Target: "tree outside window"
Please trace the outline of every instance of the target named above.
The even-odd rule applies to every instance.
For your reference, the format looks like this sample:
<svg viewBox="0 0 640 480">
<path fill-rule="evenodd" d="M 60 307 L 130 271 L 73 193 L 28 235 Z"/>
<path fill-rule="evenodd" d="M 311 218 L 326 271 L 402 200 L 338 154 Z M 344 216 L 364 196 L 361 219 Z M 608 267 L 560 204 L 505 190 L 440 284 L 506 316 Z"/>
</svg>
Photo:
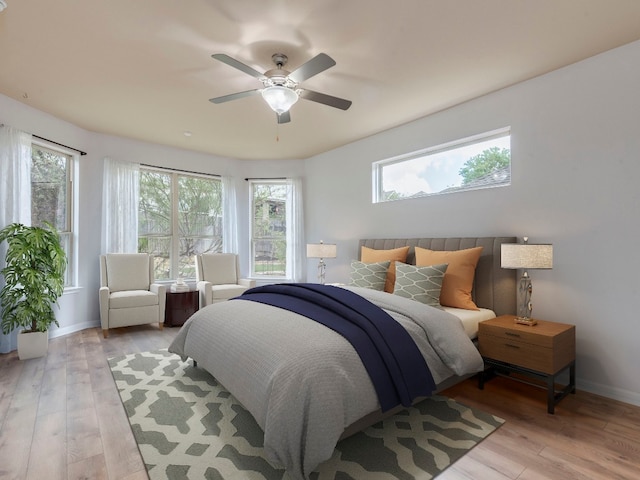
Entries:
<svg viewBox="0 0 640 480">
<path fill-rule="evenodd" d="M 262 277 L 284 277 L 286 273 L 286 253 L 287 249 L 286 236 L 286 215 L 287 185 L 282 181 L 271 181 L 267 182 L 251 182 L 252 208 L 251 272 L 253 276 Z"/>
<path fill-rule="evenodd" d="M 195 278 L 195 254 L 222 252 L 222 185 L 220 179 L 210 176 L 171 172 L 160 169 L 140 169 L 140 187 L 138 248 L 139 252 L 151 253 L 155 258 L 155 275 L 157 279 Z"/>
</svg>

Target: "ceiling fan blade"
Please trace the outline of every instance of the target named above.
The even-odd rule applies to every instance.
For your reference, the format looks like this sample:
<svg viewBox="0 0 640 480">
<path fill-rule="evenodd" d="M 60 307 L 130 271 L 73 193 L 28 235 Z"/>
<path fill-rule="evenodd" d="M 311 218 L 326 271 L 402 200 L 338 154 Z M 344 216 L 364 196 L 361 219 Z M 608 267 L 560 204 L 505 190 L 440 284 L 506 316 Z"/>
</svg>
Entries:
<svg viewBox="0 0 640 480">
<path fill-rule="evenodd" d="M 225 54 L 213 54 L 211 57 L 222 62 L 241 71 L 261 80 L 265 78 L 264 74 L 241 62 Z"/>
<path fill-rule="evenodd" d="M 255 89 L 253 90 L 245 91 L 227 95 L 209 99 L 210 102 L 217 104 L 223 103 L 234 100 L 242 98 L 249 96 L 256 95 L 262 91 L 259 89 Z"/>
<path fill-rule="evenodd" d="M 348 100 L 313 91 L 309 90 L 301 90 L 299 94 L 301 98 L 323 104 L 343 110 L 347 110 L 351 106 L 352 102 Z"/>
<path fill-rule="evenodd" d="M 289 75 L 290 79 L 297 83 L 299 83 L 320 73 L 335 65 L 336 63 L 333 59 L 324 53 L 320 53 L 299 67 Z"/>
<path fill-rule="evenodd" d="M 277 116 L 278 124 L 282 124 L 291 122 L 290 111 L 287 111 L 279 115 L 277 114 L 276 113 Z"/>
</svg>

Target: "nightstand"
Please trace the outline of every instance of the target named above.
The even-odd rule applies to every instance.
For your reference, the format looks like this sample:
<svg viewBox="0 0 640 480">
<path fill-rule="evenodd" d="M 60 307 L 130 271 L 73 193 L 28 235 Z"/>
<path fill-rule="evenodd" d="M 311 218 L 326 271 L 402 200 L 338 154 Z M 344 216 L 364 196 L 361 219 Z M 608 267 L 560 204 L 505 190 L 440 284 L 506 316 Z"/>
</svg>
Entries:
<svg viewBox="0 0 640 480">
<path fill-rule="evenodd" d="M 173 292 L 168 289 L 166 293 L 166 297 L 165 318 L 164 325 L 172 327 L 177 326 L 182 326 L 190 316 L 198 310 L 199 306 L 199 293 L 197 290 L 182 292 Z"/>
<path fill-rule="evenodd" d="M 541 320 L 534 326 L 521 325 L 514 323 L 514 315 L 504 315 L 499 317 L 479 323 L 478 338 L 479 350 L 484 360 L 486 370 L 480 374 L 479 387 L 483 389 L 485 380 L 494 372 L 518 373 L 524 376 L 542 380 L 546 386 L 548 413 L 553 414 L 555 405 L 569 393 L 575 393 L 575 326 L 571 325 Z M 569 369 L 569 384 L 557 390 L 555 382 L 557 375 Z"/>
</svg>

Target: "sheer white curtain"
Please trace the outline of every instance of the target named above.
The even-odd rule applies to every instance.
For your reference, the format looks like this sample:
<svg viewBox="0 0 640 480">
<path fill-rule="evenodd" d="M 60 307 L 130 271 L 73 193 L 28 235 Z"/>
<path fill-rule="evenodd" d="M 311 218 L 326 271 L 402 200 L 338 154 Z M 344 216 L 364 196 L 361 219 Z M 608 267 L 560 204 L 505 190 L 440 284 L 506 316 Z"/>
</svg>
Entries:
<svg viewBox="0 0 640 480">
<path fill-rule="evenodd" d="M 0 129 L 0 229 L 11 223 L 22 223 L 30 226 L 31 220 L 31 148 L 32 135 L 3 125 Z M 17 329 L 5 336 L 0 330 L 0 353 L 7 353 L 17 348 Z M 6 241 L 0 245 L 0 269 L 5 267 Z M 0 277 L 0 288 L 4 287 L 4 277 Z"/>
<path fill-rule="evenodd" d="M 134 163 L 116 161 L 105 157 L 104 162 L 103 187 L 102 230 L 102 253 L 136 253 L 138 249 L 138 214 L 139 192 L 139 165 Z"/>
<path fill-rule="evenodd" d="M 222 179 L 223 228 L 223 253 L 238 253 L 237 215 L 237 208 L 235 182 L 233 177 L 223 176 Z"/>
<path fill-rule="evenodd" d="M 286 232 L 287 254 L 287 266 L 286 277 L 295 282 L 299 282 L 303 281 L 304 251 L 305 253 L 304 236 L 302 182 L 301 178 L 295 178 L 291 179 L 287 179 L 286 222 L 287 227 Z"/>
</svg>

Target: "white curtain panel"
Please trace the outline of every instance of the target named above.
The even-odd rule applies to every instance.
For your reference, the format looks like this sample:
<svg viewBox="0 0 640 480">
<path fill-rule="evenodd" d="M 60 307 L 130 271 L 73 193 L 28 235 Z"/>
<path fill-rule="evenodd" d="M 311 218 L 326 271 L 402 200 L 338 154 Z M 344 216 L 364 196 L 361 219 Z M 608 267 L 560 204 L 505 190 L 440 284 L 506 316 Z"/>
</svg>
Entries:
<svg viewBox="0 0 640 480">
<path fill-rule="evenodd" d="M 31 220 L 31 149 L 32 135 L 3 125 L 0 130 L 0 229 L 11 223 L 22 223 L 30 226 Z M 17 348 L 17 329 L 5 336 L 0 330 L 0 353 L 7 353 Z M 6 241 L 0 245 L 0 269 L 5 267 Z M 0 277 L 0 289 L 5 285 L 4 277 Z"/>
<path fill-rule="evenodd" d="M 102 230 L 102 253 L 138 253 L 138 215 L 139 193 L 139 164 L 133 163 L 116 161 L 110 158 L 104 158 L 103 187 Z"/>
<path fill-rule="evenodd" d="M 226 176 L 222 176 L 223 231 L 223 253 L 238 253 L 237 215 L 237 208 L 235 182 L 233 177 Z"/>
<path fill-rule="evenodd" d="M 295 282 L 299 282 L 303 281 L 303 271 L 305 247 L 304 242 L 303 202 L 302 197 L 302 180 L 299 178 L 287 179 L 287 188 L 288 186 L 286 205 L 286 224 L 287 260 L 286 277 Z"/>
</svg>

